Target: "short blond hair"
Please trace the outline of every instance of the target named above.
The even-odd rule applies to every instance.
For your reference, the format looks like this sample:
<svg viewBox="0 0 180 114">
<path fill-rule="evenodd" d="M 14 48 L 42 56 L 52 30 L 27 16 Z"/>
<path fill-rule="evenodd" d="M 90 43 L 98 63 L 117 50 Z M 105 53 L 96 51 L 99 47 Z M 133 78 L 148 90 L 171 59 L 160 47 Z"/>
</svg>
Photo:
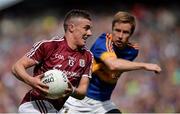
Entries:
<svg viewBox="0 0 180 114">
<path fill-rule="evenodd" d="M 131 35 L 132 35 L 135 29 L 136 24 L 135 19 L 135 17 L 131 14 L 127 12 L 126 12 L 121 11 L 117 12 L 114 16 L 112 23 L 112 30 L 116 22 L 117 23 L 129 23 L 130 24 L 132 28 L 131 29 Z"/>
</svg>

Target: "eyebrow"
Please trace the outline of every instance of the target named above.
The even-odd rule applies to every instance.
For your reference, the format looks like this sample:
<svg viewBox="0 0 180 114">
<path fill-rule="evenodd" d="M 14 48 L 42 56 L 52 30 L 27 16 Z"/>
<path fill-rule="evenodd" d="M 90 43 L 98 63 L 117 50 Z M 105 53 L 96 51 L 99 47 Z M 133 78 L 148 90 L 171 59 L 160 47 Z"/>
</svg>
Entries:
<svg viewBox="0 0 180 114">
<path fill-rule="evenodd" d="M 86 25 L 83 27 L 89 29 L 93 27 L 90 25 Z"/>
</svg>

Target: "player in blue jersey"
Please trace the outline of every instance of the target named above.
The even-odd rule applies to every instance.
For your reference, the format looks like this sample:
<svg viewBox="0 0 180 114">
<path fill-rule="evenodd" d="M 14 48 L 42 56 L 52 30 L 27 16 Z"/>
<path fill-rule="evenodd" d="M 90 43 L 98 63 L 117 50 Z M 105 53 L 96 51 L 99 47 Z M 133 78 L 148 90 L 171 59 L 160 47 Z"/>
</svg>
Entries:
<svg viewBox="0 0 180 114">
<path fill-rule="evenodd" d="M 119 78 L 123 72 L 135 70 L 140 70 L 155 71 L 153 72 L 158 73 L 162 70 L 161 69 L 157 64 L 146 63 L 136 62 L 131 62 L 137 57 L 138 53 L 137 45 L 130 43 L 129 39 L 132 35 L 135 29 L 136 24 L 135 21 L 135 17 L 132 15 L 126 12 L 118 12 L 114 17 L 114 18 L 112 22 L 112 33 L 104 33 L 99 37 L 97 39 L 91 48 L 91 52 L 93 53 L 94 57 L 93 69 L 92 78 L 91 80 L 88 88 L 86 97 L 82 100 L 78 100 L 72 97 L 67 100 L 62 111 L 64 114 L 64 112 L 71 113 L 120 113 L 120 111 L 110 99 L 112 93 L 114 89 Z"/>
</svg>

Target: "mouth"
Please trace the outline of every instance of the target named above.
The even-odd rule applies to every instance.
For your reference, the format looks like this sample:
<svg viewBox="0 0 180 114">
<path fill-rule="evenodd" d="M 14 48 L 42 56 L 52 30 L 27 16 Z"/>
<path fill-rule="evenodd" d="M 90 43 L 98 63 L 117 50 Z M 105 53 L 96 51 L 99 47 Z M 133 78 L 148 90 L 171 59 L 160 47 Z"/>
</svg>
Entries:
<svg viewBox="0 0 180 114">
<path fill-rule="evenodd" d="M 82 40 L 83 44 L 85 44 L 88 37 L 84 36 L 83 38 L 82 36 Z"/>
<path fill-rule="evenodd" d="M 119 45 L 123 45 L 123 42 L 121 41 L 117 41 L 118 46 Z"/>
<path fill-rule="evenodd" d="M 124 47 L 124 43 L 121 41 L 116 41 L 115 45 L 120 48 Z"/>
</svg>

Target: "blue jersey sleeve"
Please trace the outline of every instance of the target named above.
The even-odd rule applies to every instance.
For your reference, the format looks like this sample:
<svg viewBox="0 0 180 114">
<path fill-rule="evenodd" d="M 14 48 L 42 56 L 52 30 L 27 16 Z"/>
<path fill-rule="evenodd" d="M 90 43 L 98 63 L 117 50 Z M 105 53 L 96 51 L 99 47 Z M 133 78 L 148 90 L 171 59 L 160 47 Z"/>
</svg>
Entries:
<svg viewBox="0 0 180 114">
<path fill-rule="evenodd" d="M 106 34 L 104 33 L 99 37 L 97 39 L 91 48 L 92 49 L 90 49 L 93 54 L 95 59 L 98 60 L 100 60 L 101 55 L 105 52 L 107 52 L 106 45 Z"/>
<path fill-rule="evenodd" d="M 132 61 L 137 57 L 139 50 L 132 47 L 126 47 L 125 49 L 121 50 L 114 46 L 114 50 L 118 58 L 120 58 Z"/>
</svg>

